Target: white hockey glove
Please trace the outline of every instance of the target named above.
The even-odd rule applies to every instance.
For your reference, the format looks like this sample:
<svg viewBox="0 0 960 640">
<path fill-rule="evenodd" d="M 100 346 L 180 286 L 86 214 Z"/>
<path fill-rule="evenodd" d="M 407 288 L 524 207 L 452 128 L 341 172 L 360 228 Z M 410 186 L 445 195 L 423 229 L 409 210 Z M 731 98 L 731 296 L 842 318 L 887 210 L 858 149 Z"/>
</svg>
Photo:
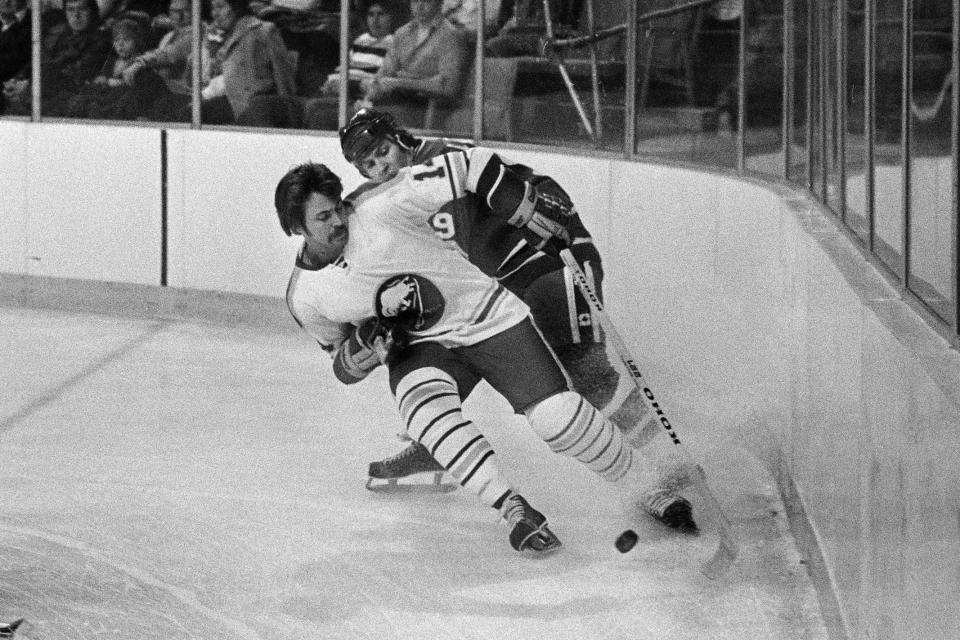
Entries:
<svg viewBox="0 0 960 640">
<path fill-rule="evenodd" d="M 371 318 L 359 325 L 337 351 L 334 357 L 333 369 L 337 379 L 346 384 L 353 384 L 363 379 L 374 369 L 381 364 L 388 364 L 399 350 L 405 346 L 406 340 L 404 332 L 375 318 Z"/>
<path fill-rule="evenodd" d="M 571 237 L 565 225 L 575 213 L 575 208 L 565 195 L 558 193 L 551 193 L 525 181 L 525 191 L 523 199 L 512 216 L 508 219 L 508 223 L 522 229 L 527 240 L 533 247 L 550 255 L 558 255 L 560 251 L 570 245 Z"/>
</svg>

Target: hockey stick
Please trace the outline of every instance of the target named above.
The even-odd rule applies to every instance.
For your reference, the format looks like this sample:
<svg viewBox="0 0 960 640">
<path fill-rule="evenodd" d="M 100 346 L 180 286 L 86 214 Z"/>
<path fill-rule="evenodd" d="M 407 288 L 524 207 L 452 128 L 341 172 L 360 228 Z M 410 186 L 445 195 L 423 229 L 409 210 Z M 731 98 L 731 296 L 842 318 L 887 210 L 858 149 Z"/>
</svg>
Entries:
<svg viewBox="0 0 960 640">
<path fill-rule="evenodd" d="M 694 461 L 687 448 L 683 445 L 643 377 L 633 358 L 609 317 L 605 312 L 603 305 L 568 247 L 560 251 L 560 256 L 566 266 L 570 270 L 577 285 L 590 305 L 595 315 L 599 317 L 607 338 L 630 374 L 634 383 L 642 394 L 648 407 L 655 412 L 658 419 L 688 464 L 694 468 L 692 481 L 693 485 L 712 511 L 719 533 L 719 544 L 714 554 L 701 568 L 702 573 L 711 580 L 717 579 L 730 568 L 737 556 L 739 547 L 733 534 L 731 525 L 714 493 L 708 486 L 702 467 Z"/>
</svg>

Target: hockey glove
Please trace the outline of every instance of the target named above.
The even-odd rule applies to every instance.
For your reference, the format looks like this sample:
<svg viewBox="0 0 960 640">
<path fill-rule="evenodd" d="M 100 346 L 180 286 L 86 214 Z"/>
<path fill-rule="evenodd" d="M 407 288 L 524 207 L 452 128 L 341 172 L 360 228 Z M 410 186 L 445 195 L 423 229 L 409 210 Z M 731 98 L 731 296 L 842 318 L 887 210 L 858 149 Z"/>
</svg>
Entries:
<svg viewBox="0 0 960 640">
<path fill-rule="evenodd" d="M 403 331 L 373 317 L 357 326 L 351 335 L 340 347 L 335 354 L 333 367 L 336 377 L 345 384 L 353 384 L 363 379 L 377 366 L 391 362 L 396 353 L 406 345 L 406 337 Z"/>
<path fill-rule="evenodd" d="M 526 182 L 526 189 L 523 200 L 509 220 L 510 224 L 521 228 L 524 236 L 533 247 L 551 255 L 558 255 L 560 251 L 570 245 L 571 237 L 565 225 L 575 212 L 572 204 L 564 195 L 549 193 Z"/>
</svg>

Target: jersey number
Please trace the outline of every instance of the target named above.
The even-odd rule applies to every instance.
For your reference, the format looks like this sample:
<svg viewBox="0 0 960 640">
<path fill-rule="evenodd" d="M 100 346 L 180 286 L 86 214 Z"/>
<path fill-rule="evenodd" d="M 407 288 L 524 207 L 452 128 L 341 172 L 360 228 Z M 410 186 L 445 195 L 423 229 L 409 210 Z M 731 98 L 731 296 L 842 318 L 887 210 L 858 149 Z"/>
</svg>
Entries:
<svg viewBox="0 0 960 640">
<path fill-rule="evenodd" d="M 413 174 L 414 180 L 420 181 L 425 180 L 431 178 L 443 178 L 445 175 L 445 168 L 442 166 L 440 166 L 435 169 L 430 171 L 421 172 Z"/>
<path fill-rule="evenodd" d="M 445 212 L 438 212 L 430 218 L 430 223 L 436 234 L 441 240 L 452 240 L 455 236 L 454 220 L 452 214 Z"/>
</svg>

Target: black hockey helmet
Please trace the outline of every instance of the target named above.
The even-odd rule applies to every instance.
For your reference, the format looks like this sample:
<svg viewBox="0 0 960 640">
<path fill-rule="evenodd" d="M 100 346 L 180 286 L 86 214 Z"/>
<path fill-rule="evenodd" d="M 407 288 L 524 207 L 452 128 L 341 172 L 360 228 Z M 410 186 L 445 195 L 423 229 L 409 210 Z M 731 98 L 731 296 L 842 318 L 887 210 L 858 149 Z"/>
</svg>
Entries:
<svg viewBox="0 0 960 640">
<path fill-rule="evenodd" d="M 413 149 L 418 141 L 408 132 L 399 126 L 391 114 L 371 108 L 363 108 L 356 112 L 345 126 L 339 132 L 342 152 L 346 160 L 353 163 L 364 156 L 383 139 L 389 139 L 408 151 Z"/>
</svg>

